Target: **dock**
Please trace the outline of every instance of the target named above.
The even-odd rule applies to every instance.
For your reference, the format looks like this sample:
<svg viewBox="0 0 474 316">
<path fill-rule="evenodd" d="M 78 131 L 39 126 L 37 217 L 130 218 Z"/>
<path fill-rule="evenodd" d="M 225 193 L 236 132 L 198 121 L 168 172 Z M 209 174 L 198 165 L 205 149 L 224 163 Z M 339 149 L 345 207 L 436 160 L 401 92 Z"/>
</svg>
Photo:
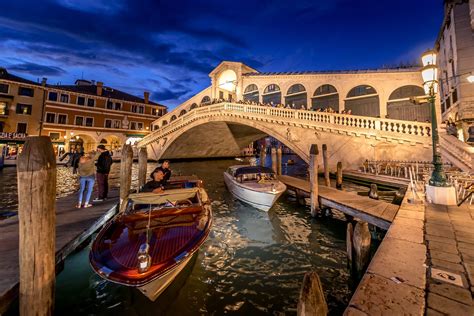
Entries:
<svg viewBox="0 0 474 316">
<path fill-rule="evenodd" d="M 321 206 L 335 209 L 354 217 L 383 229 L 387 230 L 398 212 L 399 206 L 384 201 L 371 199 L 367 197 L 360 196 L 353 192 L 342 191 L 334 188 L 319 185 L 319 195 Z M 309 181 L 289 176 L 277 176 L 288 188 L 301 191 L 310 194 L 310 185 Z"/>
<path fill-rule="evenodd" d="M 56 204 L 56 272 L 58 271 L 65 258 L 70 254 L 117 213 L 118 197 L 119 193 L 116 189 L 109 193 L 110 198 L 105 201 L 96 203 L 93 207 L 79 209 L 75 208 L 77 196 L 76 194 L 57 199 Z M 0 221 L 0 267 L 0 315 L 6 312 L 10 305 L 18 296 L 19 284 L 19 230 L 18 215 L 10 218 Z"/>
<path fill-rule="evenodd" d="M 343 173 L 343 178 L 352 182 L 361 184 L 372 183 L 377 185 L 381 189 L 395 189 L 406 188 L 409 184 L 409 179 L 384 175 L 377 175 L 358 171 L 352 170 L 344 170 Z"/>
</svg>

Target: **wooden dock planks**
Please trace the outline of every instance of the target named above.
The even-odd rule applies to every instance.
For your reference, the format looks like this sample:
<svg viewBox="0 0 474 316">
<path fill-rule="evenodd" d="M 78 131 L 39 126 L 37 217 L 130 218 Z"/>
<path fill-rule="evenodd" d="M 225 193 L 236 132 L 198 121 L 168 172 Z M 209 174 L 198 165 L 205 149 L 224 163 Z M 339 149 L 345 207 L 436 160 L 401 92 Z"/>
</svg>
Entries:
<svg viewBox="0 0 474 316">
<path fill-rule="evenodd" d="M 75 194 L 56 200 L 56 264 L 60 263 L 82 243 L 117 213 L 115 207 L 118 202 L 118 191 L 115 190 L 109 193 L 110 198 L 106 201 L 100 202 L 90 208 L 75 209 L 77 195 Z M 19 243 L 18 218 L 17 216 L 0 221 L 0 267 L 0 314 L 3 314 L 8 308 L 10 304 L 18 295 L 19 267 L 19 256 L 18 251 Z"/>
<path fill-rule="evenodd" d="M 319 188 L 319 196 L 322 206 L 333 208 L 386 230 L 388 229 L 396 214 L 399 208 L 399 206 L 379 200 L 374 200 L 367 197 L 360 196 L 355 193 L 337 190 L 337 189 L 320 185 Z M 277 178 L 290 188 L 294 188 L 309 193 L 310 191 L 310 185 L 309 181 L 288 176 L 280 176 Z"/>
</svg>

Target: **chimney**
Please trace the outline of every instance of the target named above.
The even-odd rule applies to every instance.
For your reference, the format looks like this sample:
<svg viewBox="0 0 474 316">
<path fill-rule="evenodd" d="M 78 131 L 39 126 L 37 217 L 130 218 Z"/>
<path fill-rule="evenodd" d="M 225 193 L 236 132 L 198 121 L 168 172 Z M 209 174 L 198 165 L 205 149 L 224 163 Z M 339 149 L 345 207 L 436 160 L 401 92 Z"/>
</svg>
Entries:
<svg viewBox="0 0 474 316">
<path fill-rule="evenodd" d="M 145 91 L 144 94 L 144 103 L 147 104 L 149 103 L 149 94 L 151 94 L 147 91 Z"/>
<path fill-rule="evenodd" d="M 101 96 L 102 95 L 103 87 L 103 82 L 98 81 L 97 84 L 97 95 Z"/>
<path fill-rule="evenodd" d="M 46 86 L 47 80 L 46 76 L 45 78 L 44 76 L 41 81 L 41 84 L 43 87 Z"/>
</svg>

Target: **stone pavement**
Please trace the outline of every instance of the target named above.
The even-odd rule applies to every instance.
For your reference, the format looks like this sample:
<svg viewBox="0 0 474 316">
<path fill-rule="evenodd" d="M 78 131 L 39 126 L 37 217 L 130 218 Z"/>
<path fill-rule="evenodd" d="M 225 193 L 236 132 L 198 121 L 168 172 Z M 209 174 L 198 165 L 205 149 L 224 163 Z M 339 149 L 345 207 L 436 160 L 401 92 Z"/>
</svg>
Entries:
<svg viewBox="0 0 474 316">
<path fill-rule="evenodd" d="M 446 206 L 427 204 L 425 212 L 425 240 L 428 247 L 427 300 L 427 315 L 453 314 L 458 315 L 474 315 L 473 302 L 472 298 L 474 291 L 474 207 L 466 203 L 461 206 Z"/>
<path fill-rule="evenodd" d="M 474 206 L 464 205 L 460 206 L 443 206 L 425 203 L 410 204 L 407 199 L 413 197 L 409 189 L 393 222 L 345 311 L 345 315 L 378 315 L 382 314 L 393 315 L 474 315 L 473 297 L 474 289 Z"/>
</svg>

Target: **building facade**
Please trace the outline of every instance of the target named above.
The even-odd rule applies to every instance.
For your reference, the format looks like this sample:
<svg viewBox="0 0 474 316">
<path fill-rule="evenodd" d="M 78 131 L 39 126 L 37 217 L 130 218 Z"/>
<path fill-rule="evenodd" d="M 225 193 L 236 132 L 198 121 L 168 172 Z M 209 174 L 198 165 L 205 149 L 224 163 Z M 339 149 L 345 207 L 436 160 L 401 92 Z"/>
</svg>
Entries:
<svg viewBox="0 0 474 316">
<path fill-rule="evenodd" d="M 21 150 L 26 136 L 46 135 L 51 138 L 55 152 L 57 156 L 75 149 L 82 151 L 89 151 L 101 144 L 118 154 L 123 144 L 128 143 L 133 144 L 150 132 L 152 122 L 167 112 L 167 107 L 149 100 L 149 93 L 145 91 L 142 98 L 124 92 L 104 85 L 103 83 L 84 80 L 77 80 L 74 85 L 48 85 L 45 77 L 40 84 L 9 73 L 6 69 L 0 67 L 0 153 L 4 156 L 6 164 L 14 164 L 17 155 Z"/>
<path fill-rule="evenodd" d="M 149 93 L 145 91 L 143 99 L 106 86 L 101 82 L 95 82 L 84 80 L 77 80 L 75 85 L 68 85 L 48 86 L 46 92 L 45 107 L 42 126 L 42 135 L 47 135 L 51 137 L 55 148 L 59 151 L 69 151 L 75 149 L 90 151 L 100 144 L 104 145 L 110 150 L 119 150 L 124 143 L 134 143 L 149 133 L 151 129 L 151 123 L 158 117 L 166 113 L 166 107 L 149 100 Z"/>
<path fill-rule="evenodd" d="M 210 73 L 211 85 L 188 100 L 166 115 L 164 119 L 154 124 L 154 130 L 158 129 L 188 112 L 196 107 L 209 105 L 219 99 L 243 102 L 261 103 L 324 111 L 330 109 L 339 112 L 349 112 L 353 115 L 366 116 L 427 122 L 431 119 L 429 104 L 426 101 L 420 67 L 406 68 L 350 71 L 262 73 L 242 63 L 224 61 Z"/>
<path fill-rule="evenodd" d="M 46 81 L 43 79 L 43 83 L 38 83 L 18 77 L 10 73 L 4 68 L 0 68 L 0 156 L 3 155 L 6 160 L 15 160 L 18 153 L 22 147 L 26 136 L 34 136 L 40 134 L 40 124 L 44 99 L 44 94 Z"/>
<path fill-rule="evenodd" d="M 458 130 L 458 138 L 463 141 L 474 143 L 474 85 L 467 80 L 467 77 L 474 74 L 474 1 L 462 0 L 445 0 L 445 13 L 443 23 L 436 42 L 436 48 L 438 52 L 438 58 L 440 86 L 440 96 L 442 119 L 451 121 L 455 123 Z"/>
</svg>

